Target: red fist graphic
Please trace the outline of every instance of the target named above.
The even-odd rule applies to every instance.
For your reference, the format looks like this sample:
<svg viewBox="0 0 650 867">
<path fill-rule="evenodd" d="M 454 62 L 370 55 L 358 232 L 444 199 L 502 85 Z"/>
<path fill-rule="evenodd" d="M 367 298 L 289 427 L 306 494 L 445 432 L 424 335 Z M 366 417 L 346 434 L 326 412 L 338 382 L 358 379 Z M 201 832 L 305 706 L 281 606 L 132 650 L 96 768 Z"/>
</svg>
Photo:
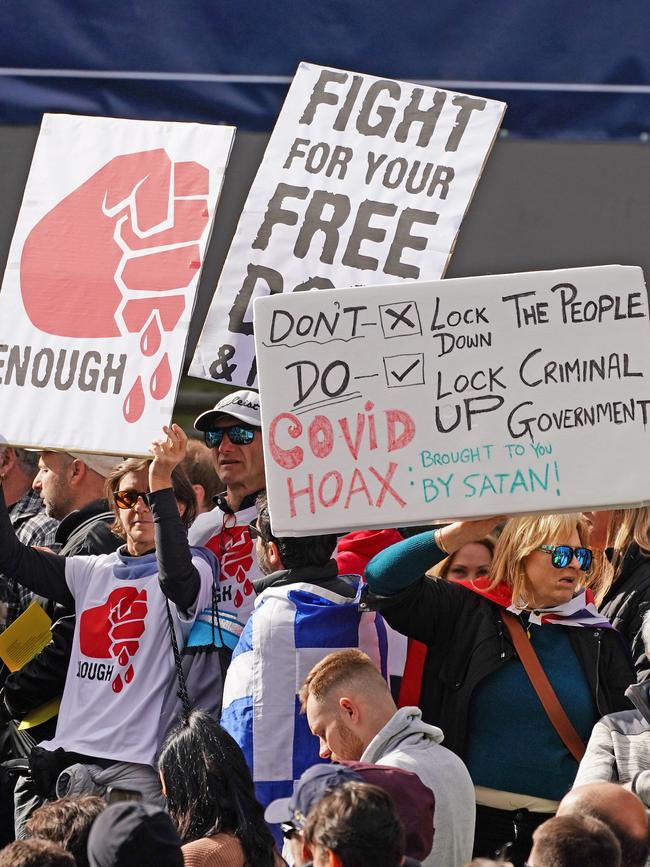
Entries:
<svg viewBox="0 0 650 867">
<path fill-rule="evenodd" d="M 201 263 L 199 242 L 208 224 L 209 170 L 195 162 L 172 162 L 163 148 L 116 156 L 61 201 L 36 224 L 25 241 L 20 264 L 21 291 L 27 315 L 35 326 L 46 333 L 67 337 L 110 338 L 129 332 L 141 334 L 140 348 L 145 357 L 155 356 L 161 345 L 161 331 L 173 331 L 186 307 L 185 291 L 195 277 Z M 154 400 L 162 399 L 170 390 L 172 378 L 167 354 L 156 360 L 148 389 Z M 143 414 L 145 399 L 141 378 L 137 377 L 125 402 L 124 413 L 126 420 L 134 423 Z"/>
<path fill-rule="evenodd" d="M 104 604 L 84 611 L 80 619 L 80 649 L 82 654 L 94 658 L 115 658 L 120 666 L 124 667 L 137 652 L 139 648 L 139 641 L 145 630 L 145 617 L 147 613 L 147 596 L 145 588 L 139 592 L 134 587 L 126 586 L 113 590 Z M 113 689 L 118 692 L 122 689 L 122 679 L 119 673 L 113 682 Z M 128 684 L 133 679 L 133 668 L 130 664 L 124 678 Z"/>
<path fill-rule="evenodd" d="M 220 563 L 220 582 L 231 582 L 234 578 L 238 584 L 243 584 L 242 589 L 237 588 L 233 600 L 236 609 L 243 604 L 244 598 L 252 593 L 254 588 L 247 575 L 253 564 L 253 542 L 247 527 L 243 526 L 237 526 L 225 530 L 210 540 L 206 545 L 218 556 Z"/>
</svg>

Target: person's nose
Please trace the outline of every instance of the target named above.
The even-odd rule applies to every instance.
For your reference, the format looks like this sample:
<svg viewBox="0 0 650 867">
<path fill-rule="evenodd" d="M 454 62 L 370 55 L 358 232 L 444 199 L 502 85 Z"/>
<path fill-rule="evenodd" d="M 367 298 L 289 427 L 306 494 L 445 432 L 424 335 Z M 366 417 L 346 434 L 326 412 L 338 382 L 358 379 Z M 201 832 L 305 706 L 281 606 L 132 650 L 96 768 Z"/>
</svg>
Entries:
<svg viewBox="0 0 650 867">
<path fill-rule="evenodd" d="M 226 432 L 223 437 L 221 442 L 218 447 L 219 453 L 223 454 L 227 454 L 232 452 L 234 446 Z"/>
<path fill-rule="evenodd" d="M 142 495 L 140 495 L 137 500 L 133 507 L 137 512 L 149 511 L 149 507 L 148 504 Z"/>
<path fill-rule="evenodd" d="M 575 570 L 580 571 L 581 567 L 574 549 L 572 558 L 569 564 L 569 567 L 574 569 Z"/>
<path fill-rule="evenodd" d="M 40 492 L 42 489 L 42 482 L 40 476 L 40 472 L 39 472 L 34 479 L 32 485 L 33 490 Z"/>
<path fill-rule="evenodd" d="M 319 751 L 319 755 L 321 759 L 328 759 L 332 756 L 332 751 L 324 740 L 320 737 Z"/>
</svg>

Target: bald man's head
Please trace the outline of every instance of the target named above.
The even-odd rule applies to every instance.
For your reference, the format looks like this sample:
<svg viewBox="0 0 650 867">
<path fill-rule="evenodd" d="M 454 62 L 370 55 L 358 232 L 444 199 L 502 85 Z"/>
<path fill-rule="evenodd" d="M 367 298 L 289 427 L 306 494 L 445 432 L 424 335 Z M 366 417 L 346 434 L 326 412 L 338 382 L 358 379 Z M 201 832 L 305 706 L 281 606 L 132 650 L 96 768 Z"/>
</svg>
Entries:
<svg viewBox="0 0 650 867">
<path fill-rule="evenodd" d="M 648 826 L 648 814 L 642 801 L 633 793 L 614 783 L 591 783 L 574 788 L 563 798 L 558 809 L 557 815 L 587 815 L 599 819 L 609 826 L 619 841 L 622 851 L 622 867 L 644 867 L 649 853 Z"/>
</svg>

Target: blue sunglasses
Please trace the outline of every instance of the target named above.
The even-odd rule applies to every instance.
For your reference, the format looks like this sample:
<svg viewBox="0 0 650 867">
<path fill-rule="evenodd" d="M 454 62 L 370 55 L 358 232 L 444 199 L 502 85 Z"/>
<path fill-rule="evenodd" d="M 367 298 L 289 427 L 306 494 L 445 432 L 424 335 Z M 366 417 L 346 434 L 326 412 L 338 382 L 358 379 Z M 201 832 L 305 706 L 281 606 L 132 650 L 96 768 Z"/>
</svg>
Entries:
<svg viewBox="0 0 650 867">
<path fill-rule="evenodd" d="M 538 549 L 551 554 L 551 562 L 554 567 L 560 569 L 568 567 L 573 560 L 574 554 L 580 569 L 585 572 L 589 572 L 593 559 L 593 553 L 589 548 L 581 547 L 573 547 L 566 545 L 550 546 L 552 545 L 542 545 Z"/>
<path fill-rule="evenodd" d="M 210 448 L 215 448 L 219 446 L 223 440 L 226 434 L 231 443 L 237 445 L 248 445 L 252 443 L 254 439 L 256 429 L 247 427 L 242 425 L 236 425 L 231 427 L 221 428 L 204 432 L 204 438 L 206 445 Z"/>
</svg>

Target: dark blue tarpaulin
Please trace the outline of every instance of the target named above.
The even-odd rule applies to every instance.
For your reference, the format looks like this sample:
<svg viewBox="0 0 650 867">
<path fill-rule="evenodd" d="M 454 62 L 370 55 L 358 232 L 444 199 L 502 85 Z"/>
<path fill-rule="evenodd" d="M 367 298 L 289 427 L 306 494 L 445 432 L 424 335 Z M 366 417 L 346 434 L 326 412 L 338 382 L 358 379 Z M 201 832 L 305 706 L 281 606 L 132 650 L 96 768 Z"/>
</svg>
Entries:
<svg viewBox="0 0 650 867">
<path fill-rule="evenodd" d="M 260 0 L 114 0 L 5 0 L 0 6 L 0 123 L 37 123 L 44 111 L 229 123 L 246 130 L 268 130 L 273 126 L 289 82 L 300 60 L 396 78 L 415 80 L 505 100 L 509 105 L 503 128 L 516 136 L 574 138 L 647 138 L 650 125 L 650 6 L 633 0 L 431 0 L 396 2 L 385 0 L 325 0 L 321 3 Z"/>
</svg>

